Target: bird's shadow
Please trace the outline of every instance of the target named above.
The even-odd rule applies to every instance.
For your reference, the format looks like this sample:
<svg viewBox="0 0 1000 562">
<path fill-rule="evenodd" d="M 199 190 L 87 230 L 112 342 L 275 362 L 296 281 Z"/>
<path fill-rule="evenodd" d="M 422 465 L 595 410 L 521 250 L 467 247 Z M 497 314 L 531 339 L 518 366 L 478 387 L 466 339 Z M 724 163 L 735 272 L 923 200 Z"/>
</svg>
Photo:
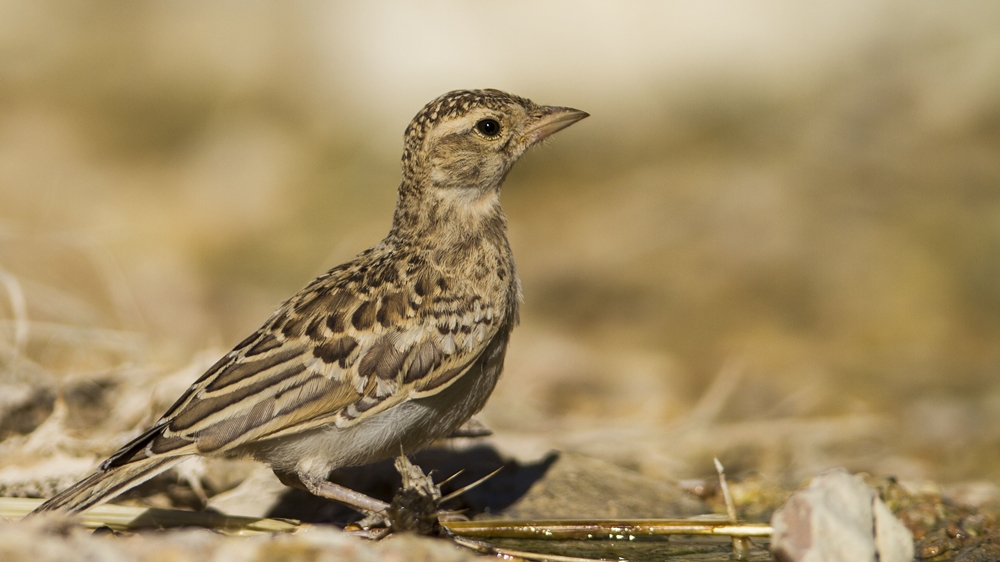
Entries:
<svg viewBox="0 0 1000 562">
<path fill-rule="evenodd" d="M 525 495 L 533 484 L 542 478 L 558 457 L 558 453 L 551 453 L 537 463 L 525 464 L 503 460 L 493 447 L 481 445 L 462 450 L 453 450 L 445 448 L 433 448 L 408 456 L 438 483 L 454 475 L 459 474 L 441 486 L 442 494 L 446 495 L 490 474 L 499 468 L 499 472 L 484 482 L 441 505 L 444 509 L 460 511 L 469 518 L 485 513 L 499 513 Z M 362 518 L 360 514 L 338 503 L 318 497 L 301 490 L 291 488 L 280 497 L 266 517 L 290 518 L 310 523 L 330 523 L 344 525 Z M 401 478 L 390 459 L 376 464 L 338 469 L 329 476 L 330 481 L 387 502 L 391 501 L 395 492 L 401 485 Z"/>
</svg>

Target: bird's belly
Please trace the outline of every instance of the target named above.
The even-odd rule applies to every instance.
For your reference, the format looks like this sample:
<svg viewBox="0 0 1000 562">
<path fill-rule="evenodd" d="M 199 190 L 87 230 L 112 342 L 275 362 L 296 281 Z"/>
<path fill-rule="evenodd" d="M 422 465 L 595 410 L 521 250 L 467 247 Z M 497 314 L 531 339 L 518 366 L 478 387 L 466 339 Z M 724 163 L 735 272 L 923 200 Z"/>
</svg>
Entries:
<svg viewBox="0 0 1000 562">
<path fill-rule="evenodd" d="M 325 477 L 335 468 L 366 464 L 397 456 L 400 452 L 411 453 L 450 433 L 482 408 L 500 376 L 507 341 L 503 341 L 489 347 L 471 369 L 447 388 L 434 395 L 401 403 L 378 414 L 359 420 L 357 424 L 344 428 L 333 426 L 282 439 L 250 454 L 270 464 L 276 472 L 300 472 Z"/>
</svg>

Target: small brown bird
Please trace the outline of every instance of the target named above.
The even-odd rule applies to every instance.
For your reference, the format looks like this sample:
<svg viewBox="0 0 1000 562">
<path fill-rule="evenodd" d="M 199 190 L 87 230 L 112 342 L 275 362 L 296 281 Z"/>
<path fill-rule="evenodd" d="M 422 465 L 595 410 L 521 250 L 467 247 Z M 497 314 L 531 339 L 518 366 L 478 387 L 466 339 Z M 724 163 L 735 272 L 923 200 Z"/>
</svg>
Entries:
<svg viewBox="0 0 1000 562">
<path fill-rule="evenodd" d="M 152 427 L 105 460 L 93 474 L 42 504 L 36 511 L 82 511 L 150 479 L 192 455 L 253 458 L 268 464 L 283 482 L 371 513 L 385 515 L 385 503 L 327 481 L 329 473 L 336 468 L 370 463 L 420 449 L 457 428 L 483 407 L 499 378 L 511 330 L 517 324 L 521 288 L 508 240 L 506 219 L 499 202 L 499 190 L 509 170 L 528 148 L 589 114 L 570 108 L 545 106 L 496 90 L 451 91 L 427 104 L 406 128 L 398 200 L 390 232 L 379 244 L 320 276 L 280 306 L 261 328 L 245 339 L 201 376 Z"/>
</svg>

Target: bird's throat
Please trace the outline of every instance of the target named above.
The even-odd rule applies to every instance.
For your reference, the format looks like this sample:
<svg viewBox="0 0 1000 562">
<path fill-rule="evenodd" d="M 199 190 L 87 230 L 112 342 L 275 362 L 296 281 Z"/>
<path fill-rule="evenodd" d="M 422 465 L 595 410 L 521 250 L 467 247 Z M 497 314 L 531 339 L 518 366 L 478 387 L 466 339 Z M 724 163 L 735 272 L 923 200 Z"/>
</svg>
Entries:
<svg viewBox="0 0 1000 562">
<path fill-rule="evenodd" d="M 400 190 L 400 195 L 393 221 L 393 230 L 416 232 L 426 235 L 443 230 L 477 230 L 495 221 L 498 215 L 503 215 L 499 199 L 499 189 L 459 188 L 439 188 L 434 187 L 418 190 Z"/>
</svg>

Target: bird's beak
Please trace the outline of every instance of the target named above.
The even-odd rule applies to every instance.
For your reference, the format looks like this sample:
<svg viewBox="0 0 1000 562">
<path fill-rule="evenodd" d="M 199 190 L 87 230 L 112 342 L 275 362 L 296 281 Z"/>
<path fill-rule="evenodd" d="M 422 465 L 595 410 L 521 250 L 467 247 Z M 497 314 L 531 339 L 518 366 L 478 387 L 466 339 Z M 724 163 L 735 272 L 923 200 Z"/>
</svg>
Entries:
<svg viewBox="0 0 1000 562">
<path fill-rule="evenodd" d="M 539 109 L 534 120 L 522 137 L 529 146 L 538 142 L 584 118 L 590 116 L 586 112 L 571 108 L 551 106 L 544 106 Z"/>
</svg>

